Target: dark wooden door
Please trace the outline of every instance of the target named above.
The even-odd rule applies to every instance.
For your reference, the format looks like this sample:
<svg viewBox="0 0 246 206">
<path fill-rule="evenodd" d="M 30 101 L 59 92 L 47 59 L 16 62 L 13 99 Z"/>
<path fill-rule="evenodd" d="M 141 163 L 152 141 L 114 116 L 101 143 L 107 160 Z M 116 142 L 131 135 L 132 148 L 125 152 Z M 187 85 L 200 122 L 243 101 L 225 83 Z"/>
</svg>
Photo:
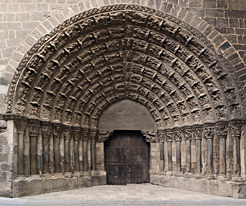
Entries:
<svg viewBox="0 0 246 206">
<path fill-rule="evenodd" d="M 121 185 L 131 183 L 145 183 L 149 182 L 149 178 L 150 146 L 145 140 L 140 131 L 115 131 L 114 133 L 105 144 L 105 158 L 107 177 L 107 184 Z"/>
</svg>

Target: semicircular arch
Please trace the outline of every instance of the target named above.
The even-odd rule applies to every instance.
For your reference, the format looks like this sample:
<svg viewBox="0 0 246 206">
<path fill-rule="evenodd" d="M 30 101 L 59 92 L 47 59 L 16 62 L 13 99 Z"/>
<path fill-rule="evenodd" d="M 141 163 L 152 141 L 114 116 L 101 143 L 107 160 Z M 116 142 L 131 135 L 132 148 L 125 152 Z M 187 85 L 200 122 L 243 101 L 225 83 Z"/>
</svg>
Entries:
<svg viewBox="0 0 246 206">
<path fill-rule="evenodd" d="M 107 88 L 107 80 L 115 76 L 109 73 L 104 77 L 101 73 L 104 68 L 110 68 L 117 63 L 123 66 L 119 71 L 119 82 L 127 82 L 134 77 L 141 79 L 137 84 L 144 88 L 144 79 L 146 79 L 159 89 L 166 93 L 173 102 L 179 114 L 173 114 L 168 107 L 170 103 L 167 103 L 162 107 L 168 109 L 169 119 L 178 116 L 181 121 L 182 115 L 181 107 L 174 97 L 175 94 L 187 108 L 190 116 L 197 113 L 200 119 L 209 112 L 217 114 L 209 121 L 215 121 L 221 119 L 229 119 L 235 116 L 244 117 L 244 106 L 241 94 L 233 77 L 229 72 L 223 60 L 218 56 L 206 37 L 197 31 L 193 33 L 187 30 L 182 21 L 164 13 L 144 7 L 128 5 L 127 4 L 112 10 L 113 6 L 105 7 L 93 11 L 90 15 L 83 13 L 73 17 L 74 22 L 71 26 L 64 23 L 64 28 L 55 34 L 46 37 L 46 43 L 33 47 L 38 50 L 29 57 L 27 62 L 19 65 L 23 69 L 18 71 L 19 77 L 15 78 L 9 91 L 9 98 L 14 98 L 14 108 L 10 100 L 9 111 L 27 116 L 40 118 L 40 112 L 47 117 L 52 117 L 51 121 L 56 120 L 63 123 L 70 101 L 75 101 L 75 110 L 80 102 L 84 102 L 86 108 L 82 112 L 89 110 L 87 102 L 93 97 L 93 86 Z M 187 98 L 182 91 L 183 86 L 192 96 Z M 76 97 L 72 94 L 80 89 L 81 95 Z M 150 88 L 149 93 L 154 93 L 156 99 L 161 98 Z M 192 104 L 197 105 L 198 109 L 192 110 Z M 81 112 L 80 109 L 70 112 L 75 113 Z M 161 82 L 157 82 L 156 78 L 160 76 Z M 206 97 L 208 104 L 203 104 Z M 173 88 L 169 91 L 167 87 Z"/>
</svg>

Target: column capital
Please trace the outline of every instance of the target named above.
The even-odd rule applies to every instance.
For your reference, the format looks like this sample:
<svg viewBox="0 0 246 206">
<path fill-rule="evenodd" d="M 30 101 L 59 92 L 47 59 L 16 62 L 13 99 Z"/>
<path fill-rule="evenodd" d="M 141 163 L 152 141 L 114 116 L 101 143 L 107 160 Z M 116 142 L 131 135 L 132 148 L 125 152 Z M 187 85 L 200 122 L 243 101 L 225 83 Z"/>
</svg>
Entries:
<svg viewBox="0 0 246 206">
<path fill-rule="evenodd" d="M 172 142 L 173 140 L 173 134 L 174 136 L 173 131 L 172 129 L 166 129 L 165 131 L 166 141 L 168 142 Z"/>
<path fill-rule="evenodd" d="M 91 141 L 96 141 L 97 139 L 98 134 L 98 130 L 96 129 L 90 129 L 90 137 Z"/>
<path fill-rule="evenodd" d="M 192 138 L 192 127 L 190 126 L 186 126 L 182 128 L 182 129 L 184 136 L 185 141 L 189 140 L 190 142 Z"/>
<path fill-rule="evenodd" d="M 213 139 L 214 137 L 214 123 L 205 123 L 203 126 L 204 137 L 207 139 Z"/>
<path fill-rule="evenodd" d="M 72 127 L 67 125 L 65 127 L 64 125 L 63 135 L 64 139 L 69 140 L 71 139 L 72 133 Z"/>
<path fill-rule="evenodd" d="M 73 136 L 75 141 L 79 141 L 79 140 L 81 136 L 81 128 L 79 127 L 73 127 Z"/>
<path fill-rule="evenodd" d="M 165 142 L 165 138 L 166 140 L 164 133 L 164 129 L 158 129 L 157 131 L 157 135 L 159 142 Z"/>
<path fill-rule="evenodd" d="M 49 122 L 43 121 L 45 122 L 41 122 L 41 128 L 42 136 L 45 138 L 50 138 L 51 136 L 52 128 L 52 124 Z"/>
<path fill-rule="evenodd" d="M 193 125 L 192 128 L 193 138 L 194 136 L 195 140 L 201 140 L 202 138 L 203 125 Z"/>
<path fill-rule="evenodd" d="M 52 131 L 54 139 L 55 138 L 59 138 L 60 140 L 61 136 L 62 128 L 62 124 L 58 123 L 53 123 Z"/>
<path fill-rule="evenodd" d="M 228 127 L 228 122 L 226 121 L 217 121 L 215 125 L 216 131 L 217 136 L 220 138 L 225 138 L 227 137 Z"/>
<path fill-rule="evenodd" d="M 181 142 L 182 138 L 182 129 L 180 128 L 175 128 L 173 132 L 173 136 L 175 137 L 173 137 L 176 142 Z"/>
<path fill-rule="evenodd" d="M 98 132 L 98 136 L 97 141 L 99 142 L 103 142 L 108 140 L 111 135 L 113 135 L 114 131 L 112 130 L 101 130 Z"/>
<path fill-rule="evenodd" d="M 89 135 L 90 129 L 88 128 L 82 128 L 82 141 L 84 142 L 88 142 L 89 140 Z"/>
<path fill-rule="evenodd" d="M 29 132 L 30 136 L 37 137 L 39 133 L 40 128 L 41 124 L 40 126 L 40 120 L 36 119 L 29 119 L 28 124 L 29 122 Z"/>
</svg>

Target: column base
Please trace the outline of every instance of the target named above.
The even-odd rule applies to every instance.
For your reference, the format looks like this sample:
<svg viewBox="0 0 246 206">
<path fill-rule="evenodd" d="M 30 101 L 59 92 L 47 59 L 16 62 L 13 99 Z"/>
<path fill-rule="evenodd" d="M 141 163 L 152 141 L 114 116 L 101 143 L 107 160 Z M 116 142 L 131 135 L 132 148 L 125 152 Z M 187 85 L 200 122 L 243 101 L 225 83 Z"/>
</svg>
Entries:
<svg viewBox="0 0 246 206">
<path fill-rule="evenodd" d="M 242 177 L 237 176 L 233 176 L 235 177 L 232 177 L 232 181 L 235 182 L 242 182 Z"/>
<path fill-rule="evenodd" d="M 205 177 L 207 180 L 215 180 L 216 179 L 214 174 L 206 174 Z"/>
<path fill-rule="evenodd" d="M 177 177 L 182 177 L 184 175 L 183 172 L 175 172 L 173 175 Z"/>
<path fill-rule="evenodd" d="M 224 181 L 228 181 L 231 179 L 229 178 L 228 177 L 226 174 L 221 174 L 217 176 L 218 180 Z"/>
<path fill-rule="evenodd" d="M 11 197 L 18 197 L 30 195 L 42 194 L 50 192 L 60 191 L 79 188 L 83 187 L 87 187 L 99 185 L 106 185 L 106 171 L 86 172 L 76 171 L 74 174 L 66 172 L 65 174 L 60 173 L 40 175 L 24 176 L 19 176 L 13 181 L 13 185 L 11 193 Z"/>
<path fill-rule="evenodd" d="M 193 191 L 205 193 L 209 194 L 220 195 L 228 197 L 240 198 L 241 200 L 242 198 L 246 199 L 246 183 L 241 182 L 241 183 L 230 181 L 218 180 L 203 178 L 197 179 L 196 176 L 198 174 L 194 174 L 194 177 L 186 178 L 185 176 L 181 177 L 174 176 L 160 175 L 151 175 L 150 178 L 150 183 L 167 187 L 183 189 Z"/>
</svg>

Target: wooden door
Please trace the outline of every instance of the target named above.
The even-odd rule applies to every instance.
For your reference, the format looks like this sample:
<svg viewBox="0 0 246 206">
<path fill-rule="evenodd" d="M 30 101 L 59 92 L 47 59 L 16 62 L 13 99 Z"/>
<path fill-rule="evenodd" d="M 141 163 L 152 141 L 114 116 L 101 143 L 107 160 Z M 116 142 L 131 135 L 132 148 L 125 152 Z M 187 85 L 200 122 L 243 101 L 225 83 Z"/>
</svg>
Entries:
<svg viewBox="0 0 246 206">
<path fill-rule="evenodd" d="M 105 144 L 105 158 L 107 177 L 107 184 L 121 185 L 131 183 L 145 183 L 149 182 L 149 178 L 150 146 L 145 140 L 140 131 L 115 131 L 114 133 Z"/>
</svg>

